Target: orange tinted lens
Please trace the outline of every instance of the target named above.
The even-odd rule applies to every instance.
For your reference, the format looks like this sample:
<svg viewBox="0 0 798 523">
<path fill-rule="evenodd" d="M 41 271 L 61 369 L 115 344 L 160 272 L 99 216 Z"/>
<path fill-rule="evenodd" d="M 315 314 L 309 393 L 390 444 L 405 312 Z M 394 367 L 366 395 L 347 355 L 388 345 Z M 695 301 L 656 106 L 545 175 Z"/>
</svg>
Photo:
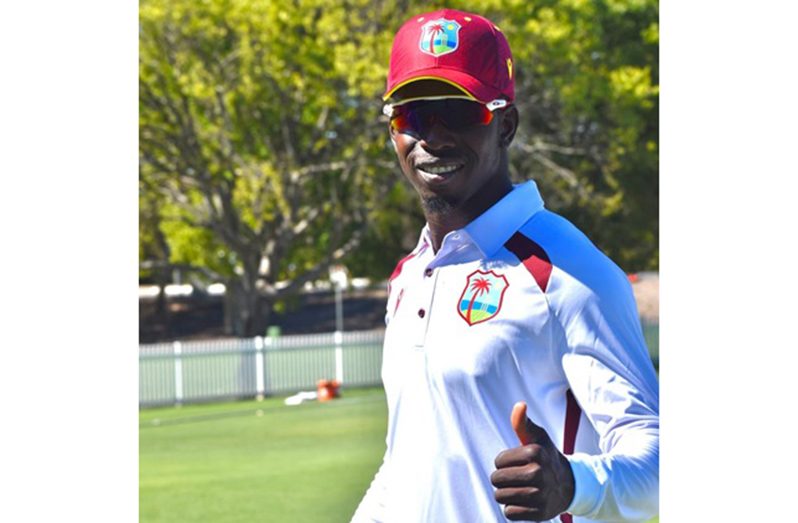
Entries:
<svg viewBox="0 0 798 523">
<path fill-rule="evenodd" d="M 391 125 L 394 130 L 401 132 L 407 131 L 411 129 L 411 126 L 408 119 L 406 115 L 401 113 L 395 115 L 391 120 Z"/>
<path fill-rule="evenodd" d="M 479 123 L 481 125 L 487 125 L 492 121 L 493 117 L 493 112 L 487 109 L 487 107 L 482 106 L 482 112 L 481 119 Z"/>
</svg>

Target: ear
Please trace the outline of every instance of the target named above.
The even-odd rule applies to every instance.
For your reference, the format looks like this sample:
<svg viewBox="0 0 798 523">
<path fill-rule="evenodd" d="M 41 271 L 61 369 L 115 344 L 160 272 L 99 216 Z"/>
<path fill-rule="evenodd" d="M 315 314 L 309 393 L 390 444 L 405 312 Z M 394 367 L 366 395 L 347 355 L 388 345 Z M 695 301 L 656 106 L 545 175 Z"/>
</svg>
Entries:
<svg viewBox="0 0 798 523">
<path fill-rule="evenodd" d="M 513 140 L 518 127 L 519 119 L 518 111 L 515 105 L 511 105 L 502 111 L 499 130 L 500 134 L 499 137 L 501 146 L 507 148 Z"/>
</svg>

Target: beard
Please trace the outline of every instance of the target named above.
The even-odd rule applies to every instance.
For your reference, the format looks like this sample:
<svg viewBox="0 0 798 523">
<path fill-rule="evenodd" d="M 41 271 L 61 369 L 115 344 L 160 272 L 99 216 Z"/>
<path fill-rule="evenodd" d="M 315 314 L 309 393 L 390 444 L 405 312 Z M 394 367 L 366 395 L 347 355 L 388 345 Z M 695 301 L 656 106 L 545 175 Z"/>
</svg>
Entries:
<svg viewBox="0 0 798 523">
<path fill-rule="evenodd" d="M 425 212 L 429 214 L 446 215 L 452 212 L 454 209 L 453 203 L 439 196 L 434 196 L 432 197 L 423 197 L 421 200 L 422 206 Z"/>
</svg>

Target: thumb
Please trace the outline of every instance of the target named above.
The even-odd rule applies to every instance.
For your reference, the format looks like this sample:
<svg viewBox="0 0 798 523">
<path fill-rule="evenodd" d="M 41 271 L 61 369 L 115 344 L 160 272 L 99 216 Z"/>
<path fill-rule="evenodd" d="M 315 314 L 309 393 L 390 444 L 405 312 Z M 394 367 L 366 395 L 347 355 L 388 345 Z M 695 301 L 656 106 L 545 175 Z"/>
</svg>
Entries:
<svg viewBox="0 0 798 523">
<path fill-rule="evenodd" d="M 531 421 L 526 415 L 527 406 L 525 402 L 519 401 L 514 406 L 511 415 L 511 424 L 521 444 L 526 445 L 538 443 L 542 443 L 549 439 L 545 430 Z"/>
</svg>

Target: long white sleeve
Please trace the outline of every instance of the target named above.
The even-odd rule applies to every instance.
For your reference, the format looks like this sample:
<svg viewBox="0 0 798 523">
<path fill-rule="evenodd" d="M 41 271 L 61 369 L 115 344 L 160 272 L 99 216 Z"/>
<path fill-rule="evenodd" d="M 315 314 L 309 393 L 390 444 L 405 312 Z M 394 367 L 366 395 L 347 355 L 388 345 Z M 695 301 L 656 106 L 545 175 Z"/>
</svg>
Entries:
<svg viewBox="0 0 798 523">
<path fill-rule="evenodd" d="M 627 381 L 605 367 L 601 363 L 586 356 L 572 355 L 565 358 L 564 364 L 567 374 L 573 376 L 590 374 L 589 386 L 573 392 L 600 436 L 601 455 L 576 453 L 568 457 L 574 473 L 576 487 L 575 498 L 567 511 L 575 515 L 601 521 L 644 521 L 658 514 L 659 431 L 659 424 L 655 413 L 648 412 L 648 406 L 628 399 L 635 397 Z M 627 398 L 620 403 L 617 398 Z M 572 380 L 575 386 L 580 380 Z"/>
<path fill-rule="evenodd" d="M 658 384 L 644 341 L 631 288 L 624 274 L 610 266 L 599 267 L 592 275 L 570 285 L 571 297 L 559 312 L 563 327 L 566 347 L 562 359 L 563 370 L 578 404 L 598 435 L 599 455 L 590 455 L 578 452 L 569 457 L 574 473 L 576 485 L 575 497 L 568 511 L 574 515 L 601 521 L 644 521 L 658 514 L 659 437 Z"/>
</svg>

